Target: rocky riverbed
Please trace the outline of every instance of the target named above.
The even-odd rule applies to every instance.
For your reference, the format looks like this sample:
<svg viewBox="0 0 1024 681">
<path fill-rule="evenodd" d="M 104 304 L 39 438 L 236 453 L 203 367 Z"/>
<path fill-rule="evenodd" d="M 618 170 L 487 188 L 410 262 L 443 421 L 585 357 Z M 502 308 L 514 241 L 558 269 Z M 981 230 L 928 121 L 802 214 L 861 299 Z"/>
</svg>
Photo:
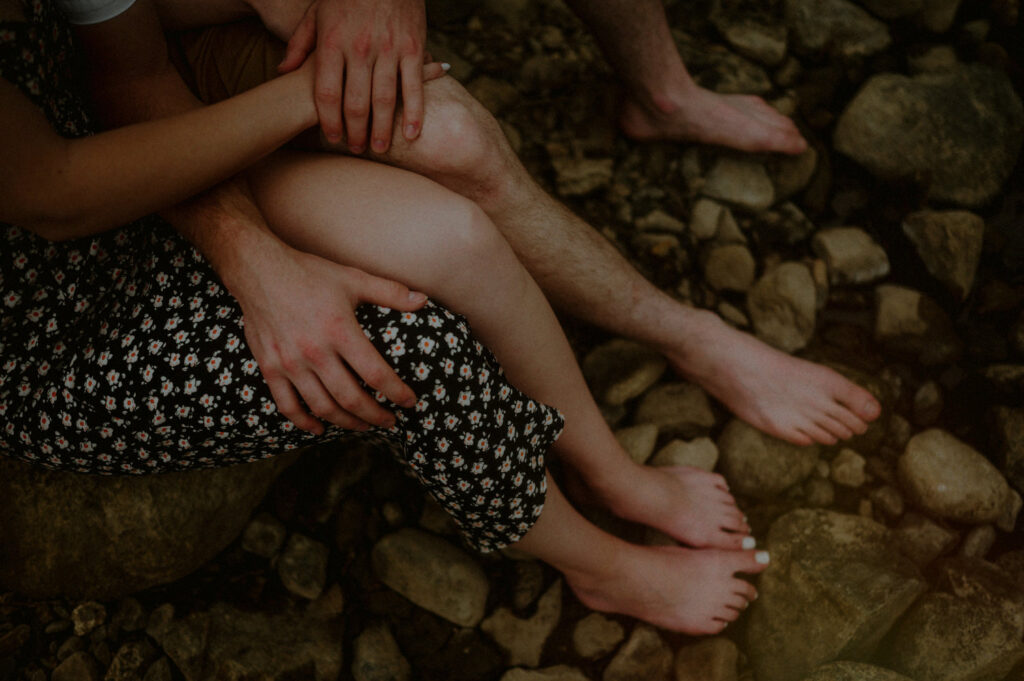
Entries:
<svg viewBox="0 0 1024 681">
<path fill-rule="evenodd" d="M 448 519 L 381 452 L 363 445 L 322 448 L 289 462 L 170 477 L 128 493 L 115 484 L 88 485 L 0 460 L 0 581 L 15 590 L 0 594 L 0 678 L 30 681 L 330 680 L 675 681 L 1024 681 L 1024 542 L 1018 521 L 1024 477 L 1024 178 L 1019 159 L 1024 123 L 1020 94 L 1024 65 L 1018 0 L 723 0 L 667 4 L 680 49 L 701 83 L 718 91 L 760 93 L 798 121 L 813 148 L 793 159 L 682 145 L 631 143 L 616 133 L 613 79 L 583 27 L 555 0 L 437 0 L 431 6 L 433 53 L 495 114 L 534 175 L 609 238 L 650 278 L 679 299 L 707 308 L 781 349 L 827 363 L 869 388 L 884 403 L 884 416 L 865 434 L 835 447 L 795 447 L 761 435 L 666 369 L 663 358 L 566 320 L 593 391 L 631 456 L 652 465 L 687 463 L 724 473 L 774 563 L 758 580 L 760 599 L 722 636 L 697 640 L 585 609 L 548 567 L 515 554 L 476 556 L 463 551 Z M 595 521 L 637 542 L 662 539 L 595 513 Z"/>
</svg>

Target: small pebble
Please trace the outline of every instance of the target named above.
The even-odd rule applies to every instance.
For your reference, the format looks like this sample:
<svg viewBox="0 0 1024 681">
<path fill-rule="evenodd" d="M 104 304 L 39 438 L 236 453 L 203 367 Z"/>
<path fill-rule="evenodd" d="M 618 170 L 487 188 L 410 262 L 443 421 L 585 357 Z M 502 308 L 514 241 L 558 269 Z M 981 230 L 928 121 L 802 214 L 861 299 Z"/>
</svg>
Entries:
<svg viewBox="0 0 1024 681">
<path fill-rule="evenodd" d="M 90 600 L 79 605 L 72 611 L 72 618 L 75 634 L 81 636 L 87 635 L 104 622 L 106 617 L 106 608 L 101 604 Z"/>
</svg>

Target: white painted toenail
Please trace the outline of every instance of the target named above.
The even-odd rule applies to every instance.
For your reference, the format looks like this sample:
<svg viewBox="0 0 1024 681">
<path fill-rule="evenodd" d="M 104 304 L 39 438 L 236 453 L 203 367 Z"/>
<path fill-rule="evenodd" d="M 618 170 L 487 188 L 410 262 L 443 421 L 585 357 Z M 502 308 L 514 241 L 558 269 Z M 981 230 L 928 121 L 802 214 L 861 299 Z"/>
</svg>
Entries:
<svg viewBox="0 0 1024 681">
<path fill-rule="evenodd" d="M 770 559 L 768 551 L 759 551 L 755 553 L 755 561 L 760 564 L 765 565 L 770 564 Z"/>
<path fill-rule="evenodd" d="M 746 550 L 753 549 L 756 545 L 756 540 L 753 536 L 748 536 L 743 538 L 742 543 L 742 549 Z"/>
</svg>

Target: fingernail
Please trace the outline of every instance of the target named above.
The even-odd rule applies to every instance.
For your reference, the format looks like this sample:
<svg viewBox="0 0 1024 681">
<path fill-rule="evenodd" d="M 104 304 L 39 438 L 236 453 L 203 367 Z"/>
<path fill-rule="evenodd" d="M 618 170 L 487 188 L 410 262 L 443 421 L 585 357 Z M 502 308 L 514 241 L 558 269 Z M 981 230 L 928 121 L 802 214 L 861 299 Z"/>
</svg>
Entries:
<svg viewBox="0 0 1024 681">
<path fill-rule="evenodd" d="M 765 565 L 770 564 L 770 557 L 768 551 L 759 551 L 755 553 L 755 560 L 758 564 Z"/>
<path fill-rule="evenodd" d="M 443 61 L 440 65 L 443 71 L 447 73 L 451 68 L 451 64 L 444 62 Z"/>
<path fill-rule="evenodd" d="M 366 148 L 362 145 L 350 145 L 349 149 L 351 153 L 356 154 L 361 154 Z"/>
<path fill-rule="evenodd" d="M 373 139 L 372 146 L 375 152 L 379 153 L 383 153 L 386 148 L 386 142 L 382 139 Z"/>
<path fill-rule="evenodd" d="M 417 133 L 418 126 L 414 123 L 410 123 L 405 126 L 405 135 L 407 139 L 411 139 L 415 137 Z"/>
<path fill-rule="evenodd" d="M 414 303 L 418 303 L 425 302 L 428 296 L 422 292 L 410 291 L 408 296 L 409 302 Z"/>
<path fill-rule="evenodd" d="M 756 540 L 753 536 L 748 536 L 743 538 L 742 543 L 742 550 L 749 550 L 755 548 L 756 544 Z"/>
</svg>

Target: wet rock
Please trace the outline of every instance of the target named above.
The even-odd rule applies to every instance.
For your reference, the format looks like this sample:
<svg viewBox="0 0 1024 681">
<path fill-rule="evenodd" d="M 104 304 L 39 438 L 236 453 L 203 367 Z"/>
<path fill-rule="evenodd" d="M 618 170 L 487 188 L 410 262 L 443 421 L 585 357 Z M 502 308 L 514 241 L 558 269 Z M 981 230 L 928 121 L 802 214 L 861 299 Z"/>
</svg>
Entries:
<svg viewBox="0 0 1024 681">
<path fill-rule="evenodd" d="M 658 451 L 650 461 L 651 466 L 686 466 L 698 468 L 708 471 L 713 471 L 717 463 L 719 456 L 718 449 L 714 441 L 706 437 L 701 437 L 688 442 L 676 439 L 671 441 Z"/>
<path fill-rule="evenodd" d="M 759 681 L 799 681 L 818 665 L 837 659 L 859 660 L 872 653 L 887 630 L 927 587 L 915 566 L 893 549 L 891 533 L 883 526 L 865 518 L 824 511 L 795 510 L 779 518 L 771 527 L 767 544 L 773 565 L 759 577 L 759 598 L 750 606 L 746 650 Z"/>
<path fill-rule="evenodd" d="M 817 305 L 815 285 L 807 266 L 796 262 L 786 262 L 768 271 L 751 289 L 747 298 L 747 306 L 757 336 L 769 344 L 786 352 L 792 352 L 805 347 L 813 335 Z"/>
<path fill-rule="evenodd" d="M 635 681 L 640 678 L 649 681 L 668 681 L 672 670 L 672 652 L 654 628 L 640 623 L 634 629 L 626 643 L 622 646 L 606 667 L 602 677 L 603 681 Z"/>
<path fill-rule="evenodd" d="M 411 666 L 403 655 L 388 626 L 383 623 L 372 625 L 363 631 L 354 641 L 353 652 L 352 674 L 355 681 L 406 681 L 411 678 Z"/>
<path fill-rule="evenodd" d="M 768 172 L 774 187 L 775 201 L 783 201 L 794 196 L 807 187 L 817 169 L 818 163 L 818 151 L 813 147 L 810 147 L 799 155 L 777 155 L 769 160 L 767 167 Z"/>
<path fill-rule="evenodd" d="M 297 678 L 334 681 L 340 673 L 342 658 L 340 625 L 335 622 L 308 617 L 289 612 L 274 615 L 258 612 L 245 612 L 223 603 L 216 603 L 208 610 L 195 612 L 169 624 L 162 642 L 164 650 L 188 681 L 205 681 L 210 678 L 244 678 L 248 681 L 284 681 Z"/>
<path fill-rule="evenodd" d="M 653 231 L 668 232 L 680 234 L 686 230 L 686 226 L 683 222 L 661 210 L 655 210 L 636 221 L 636 228 L 643 231 Z"/>
<path fill-rule="evenodd" d="M 648 423 L 622 428 L 615 431 L 616 439 L 634 462 L 642 464 L 648 460 L 653 452 L 658 436 L 658 426 Z"/>
<path fill-rule="evenodd" d="M 714 637 L 680 648 L 676 655 L 674 665 L 675 681 L 735 681 L 737 677 L 737 670 L 739 651 L 735 643 L 724 637 Z"/>
<path fill-rule="evenodd" d="M 883 663 L 896 671 L 916 679 L 927 679 L 931 681 L 972 681 L 976 679 L 1003 679 L 1018 662 L 1024 659 L 1024 612 L 1019 605 L 997 603 L 986 597 L 960 597 L 945 593 L 929 593 L 922 597 L 906 614 L 887 640 Z"/>
<path fill-rule="evenodd" d="M 623 640 L 625 633 L 621 625 L 599 613 L 593 612 L 579 621 L 573 629 L 572 639 L 574 648 L 577 654 L 586 659 L 598 659 L 611 652 Z"/>
<path fill-rule="evenodd" d="M 1024 108 L 1005 74 L 984 67 L 971 65 L 948 71 L 927 73 L 912 77 L 889 73 L 873 76 L 849 104 L 838 121 L 834 139 L 836 149 L 852 158 L 882 180 L 891 181 L 910 179 L 920 184 L 931 200 L 979 207 L 994 198 L 1014 167 L 1024 134 Z"/>
<path fill-rule="evenodd" d="M 460 626 L 473 627 L 483 618 L 489 587 L 486 576 L 476 561 L 463 551 L 442 539 L 417 529 L 406 528 L 384 537 L 373 547 L 372 560 L 375 572 L 382 582 L 417 605 Z"/>
<path fill-rule="evenodd" d="M 621 339 L 615 339 L 597 347 L 587 355 L 582 364 L 583 372 L 594 395 L 600 402 L 610 405 L 621 405 L 647 391 L 663 375 L 668 363 L 662 355 L 637 343 Z"/>
<path fill-rule="evenodd" d="M 748 160 L 724 156 L 718 159 L 707 176 L 702 192 L 705 196 L 723 201 L 752 212 L 759 212 L 771 206 L 774 201 L 774 188 L 763 164 Z"/>
<path fill-rule="evenodd" d="M 481 623 L 480 629 L 490 636 L 507 655 L 507 664 L 535 667 L 540 663 L 541 655 L 548 638 L 558 623 L 561 615 L 562 584 L 561 580 L 556 580 L 540 599 L 535 613 L 530 617 L 525 619 L 517 617 L 509 610 L 501 608 Z"/>
<path fill-rule="evenodd" d="M 922 568 L 929 564 L 940 556 L 952 550 L 959 540 L 959 535 L 925 516 L 914 512 L 908 512 L 901 520 L 895 532 L 897 544 L 900 551 L 914 562 L 918 566 Z"/>
<path fill-rule="evenodd" d="M 955 332 L 949 318 L 939 305 L 920 292 L 905 287 L 885 284 L 877 287 L 875 293 L 876 314 L 875 327 L 875 338 L 889 350 L 912 357 L 924 365 L 944 364 L 957 360 L 962 350 L 962 344 Z"/>
<path fill-rule="evenodd" d="M 106 616 L 106 610 L 103 604 L 93 601 L 89 601 L 80 604 L 74 608 L 71 614 L 75 635 L 80 636 L 85 636 L 104 623 Z"/>
<path fill-rule="evenodd" d="M 903 487 L 911 501 L 930 514 L 963 523 L 978 524 L 993 522 L 999 518 L 1010 501 L 1010 489 L 1005 479 L 987 459 L 968 445 L 942 430 L 931 429 L 913 436 L 898 463 L 898 471 Z"/>
<path fill-rule="evenodd" d="M 999 453 L 998 461 L 1001 469 L 1008 480 L 1018 491 L 1024 490 L 1024 409 L 1002 406 L 997 406 L 992 409 L 992 416 L 993 430 Z"/>
<path fill-rule="evenodd" d="M 972 287 L 976 270 L 980 260 L 985 226 L 982 218 L 968 211 L 920 211 L 909 215 L 903 221 L 903 231 L 911 240 L 929 272 L 947 287 L 953 295 L 962 300 L 966 298 Z"/>
<path fill-rule="evenodd" d="M 785 21 L 797 49 L 804 53 L 823 53 L 842 58 L 865 57 L 885 50 L 892 42 L 886 25 L 873 17 L 861 8 L 846 0 L 787 0 L 784 4 Z"/>
<path fill-rule="evenodd" d="M 839 227 L 819 231 L 812 240 L 813 251 L 826 262 L 830 283 L 834 285 L 847 284 L 860 284 L 872 282 L 887 276 L 890 270 L 889 260 L 884 250 L 864 230 L 854 227 Z"/>
<path fill-rule="evenodd" d="M 303 598 L 314 599 L 320 595 L 325 585 L 329 550 L 325 545 L 301 534 L 295 533 L 289 539 L 288 543 L 277 564 L 278 573 L 285 587 L 292 593 Z"/>
<path fill-rule="evenodd" d="M 200 567 L 237 537 L 274 479 L 298 456 L 292 454 L 257 463 L 189 472 L 139 476 L 91 476 L 47 470 L 5 457 L 0 457 L 0 544 L 4 548 L 5 560 L 0 561 L 0 584 L 27 596 L 50 597 L 58 594 L 96 598 L 113 598 L 178 579 Z"/>
<path fill-rule="evenodd" d="M 584 196 L 609 185 L 612 179 L 614 163 L 612 159 L 579 159 L 568 157 L 554 157 L 551 162 L 556 174 L 556 184 L 558 193 L 563 196 Z"/>
<path fill-rule="evenodd" d="M 840 661 L 822 665 L 801 680 L 804 681 L 914 681 L 914 680 L 885 668 L 861 662 Z"/>
<path fill-rule="evenodd" d="M 707 240 L 712 238 L 717 234 L 722 217 L 727 208 L 713 200 L 701 198 L 695 201 L 691 214 L 689 227 L 692 235 L 699 240 Z"/>
<path fill-rule="evenodd" d="M 73 653 L 60 663 L 52 672 L 51 681 L 98 681 L 100 675 L 95 661 L 87 652 L 79 651 Z"/>
<path fill-rule="evenodd" d="M 867 461 L 855 451 L 844 447 L 830 463 L 830 478 L 837 484 L 851 488 L 858 488 L 866 482 L 865 465 Z"/>
<path fill-rule="evenodd" d="M 500 681 L 591 681 L 581 670 L 565 665 L 559 665 L 542 669 L 531 670 L 525 669 L 510 669 L 501 677 Z"/>
<path fill-rule="evenodd" d="M 157 651 L 148 641 L 134 641 L 123 644 L 119 649 L 112 660 L 103 681 L 141 681 L 143 671 L 156 655 Z"/>
<path fill-rule="evenodd" d="M 713 289 L 746 292 L 754 282 L 756 263 L 753 256 L 747 247 L 739 244 L 731 244 L 715 247 L 708 255 L 704 265 L 705 280 Z"/>
<path fill-rule="evenodd" d="M 818 458 L 818 446 L 800 447 L 772 437 L 738 419 L 733 419 L 724 429 L 718 441 L 721 470 L 735 493 L 764 500 L 769 500 L 808 477 L 814 469 Z"/>
<path fill-rule="evenodd" d="M 648 392 L 641 401 L 634 416 L 634 421 L 639 424 L 647 423 L 656 425 L 661 433 L 671 436 L 692 437 L 705 433 L 715 425 L 715 417 L 706 394 L 700 387 L 690 383 L 669 383 L 655 388 Z"/>
<path fill-rule="evenodd" d="M 285 526 L 271 514 L 266 512 L 261 512 L 248 523 L 242 537 L 242 549 L 266 558 L 271 558 L 278 552 L 283 544 L 287 534 Z"/>
</svg>

